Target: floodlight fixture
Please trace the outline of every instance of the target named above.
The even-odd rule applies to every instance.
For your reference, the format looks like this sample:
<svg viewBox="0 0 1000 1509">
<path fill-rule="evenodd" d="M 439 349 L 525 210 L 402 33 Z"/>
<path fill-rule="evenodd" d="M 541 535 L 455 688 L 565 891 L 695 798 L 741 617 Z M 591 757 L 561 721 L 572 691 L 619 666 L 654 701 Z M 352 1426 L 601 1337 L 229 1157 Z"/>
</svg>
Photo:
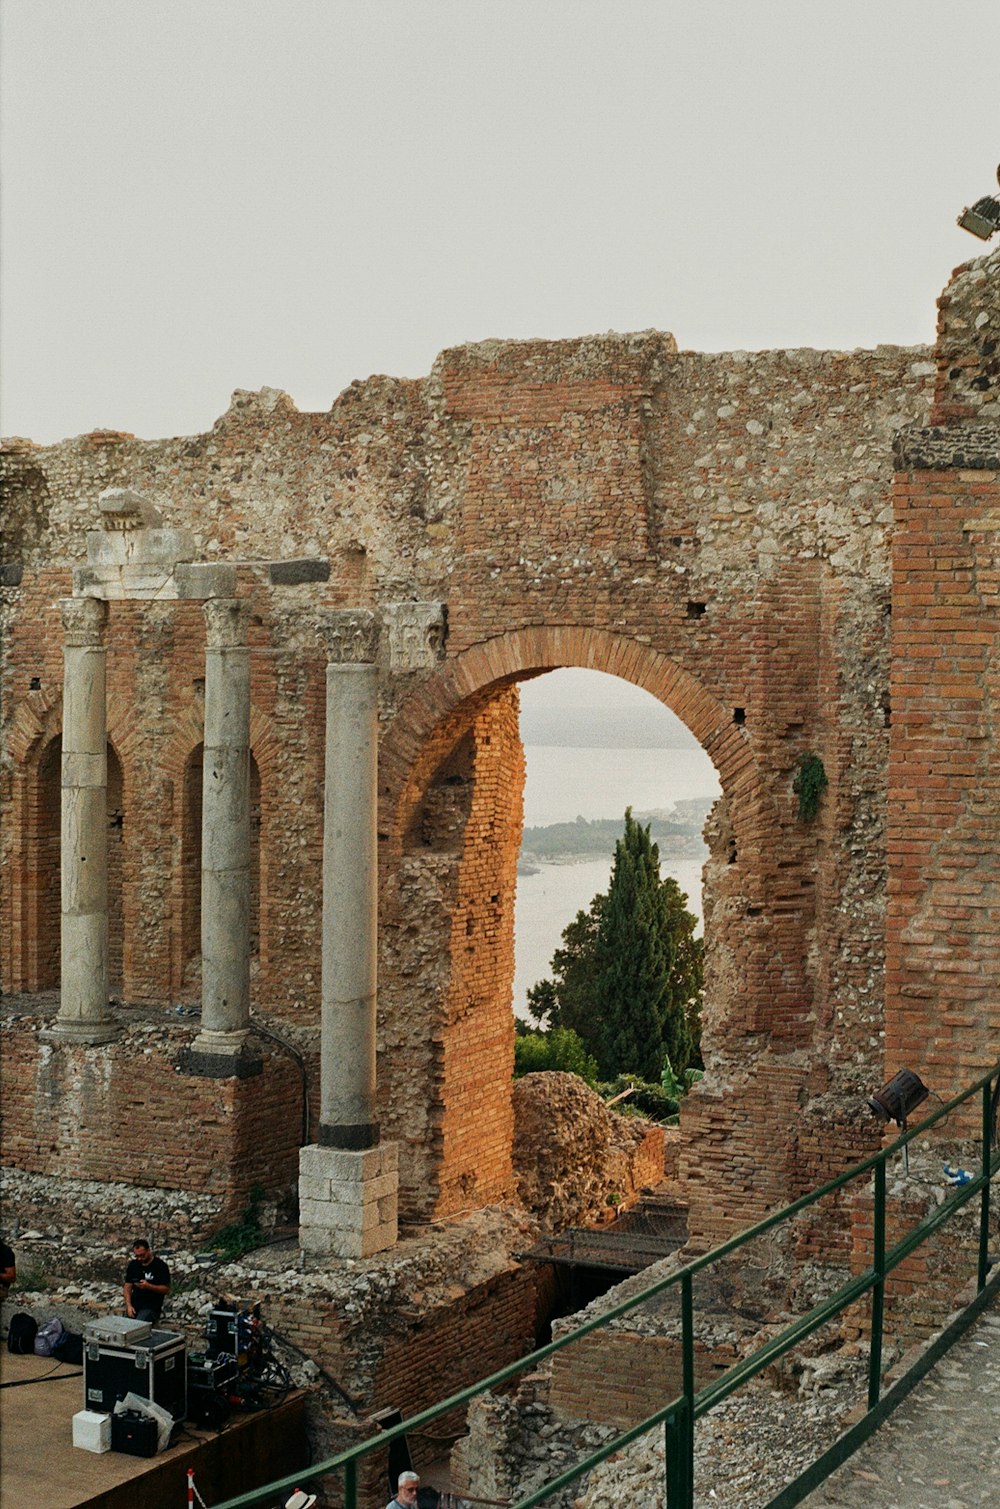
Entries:
<svg viewBox="0 0 1000 1509">
<path fill-rule="evenodd" d="M 902 1069 L 885 1085 L 866 1100 L 868 1107 L 882 1124 L 892 1120 L 905 1130 L 908 1115 L 927 1098 L 930 1092 L 917 1075 L 908 1069 Z"/>
<path fill-rule="evenodd" d="M 1000 199 L 996 196 L 984 196 L 970 207 L 965 209 L 956 221 L 959 226 L 983 240 L 988 240 L 1000 227 Z M 997 177 L 1000 183 L 1000 166 L 998 166 Z"/>
</svg>

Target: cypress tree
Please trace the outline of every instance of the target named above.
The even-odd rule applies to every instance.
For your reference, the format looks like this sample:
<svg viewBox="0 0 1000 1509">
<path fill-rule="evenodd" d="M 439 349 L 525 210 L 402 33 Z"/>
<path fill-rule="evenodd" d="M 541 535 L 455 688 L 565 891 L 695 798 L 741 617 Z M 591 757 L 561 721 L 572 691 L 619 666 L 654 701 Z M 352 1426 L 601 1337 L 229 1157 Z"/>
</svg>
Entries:
<svg viewBox="0 0 1000 1509">
<path fill-rule="evenodd" d="M 697 1039 L 702 977 L 702 943 L 694 937 L 695 917 L 686 909 L 686 897 L 672 877 L 660 878 L 658 846 L 628 808 L 623 836 L 617 843 L 608 891 L 595 897 L 587 913 L 582 910 L 563 932 L 563 947 L 552 956 L 553 980 L 540 982 L 528 994 L 537 1020 L 547 1011 L 548 1025 L 573 1028 L 597 1059 L 602 1077 L 608 1079 L 630 1072 L 658 1083 L 666 1053 L 678 1078 L 700 1058 Z"/>
</svg>

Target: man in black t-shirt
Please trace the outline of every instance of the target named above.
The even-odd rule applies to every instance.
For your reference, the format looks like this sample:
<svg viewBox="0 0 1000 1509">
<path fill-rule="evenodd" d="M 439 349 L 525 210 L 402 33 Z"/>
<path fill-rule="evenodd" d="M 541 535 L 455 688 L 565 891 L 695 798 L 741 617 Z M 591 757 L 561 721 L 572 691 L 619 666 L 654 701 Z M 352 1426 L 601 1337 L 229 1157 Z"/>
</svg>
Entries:
<svg viewBox="0 0 1000 1509">
<path fill-rule="evenodd" d="M 164 1301 L 170 1289 L 170 1273 L 166 1263 L 153 1255 L 150 1245 L 146 1239 L 137 1239 L 132 1246 L 133 1255 L 126 1268 L 124 1282 L 125 1311 L 128 1317 L 151 1322 L 155 1325 L 159 1320 Z"/>
<path fill-rule="evenodd" d="M 0 1240 L 0 1300 L 6 1298 L 10 1288 L 16 1280 L 16 1269 L 15 1256 L 11 1248 L 4 1242 Z"/>
</svg>

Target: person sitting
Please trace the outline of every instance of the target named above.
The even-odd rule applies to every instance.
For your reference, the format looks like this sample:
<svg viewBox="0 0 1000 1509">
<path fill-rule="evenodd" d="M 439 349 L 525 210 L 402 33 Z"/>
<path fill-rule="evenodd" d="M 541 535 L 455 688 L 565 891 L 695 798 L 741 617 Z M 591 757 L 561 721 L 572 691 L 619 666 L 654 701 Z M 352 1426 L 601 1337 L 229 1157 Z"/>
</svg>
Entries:
<svg viewBox="0 0 1000 1509">
<path fill-rule="evenodd" d="M 131 1318 L 150 1322 L 155 1325 L 159 1321 L 165 1299 L 170 1290 L 170 1275 L 168 1266 L 163 1260 L 154 1256 L 149 1241 L 142 1237 L 132 1244 L 132 1257 L 126 1268 L 124 1280 L 124 1296 L 126 1315 Z"/>
<path fill-rule="evenodd" d="M 6 1298 L 10 1289 L 16 1281 L 16 1264 L 14 1252 L 6 1243 L 0 1240 L 0 1301 Z"/>
</svg>

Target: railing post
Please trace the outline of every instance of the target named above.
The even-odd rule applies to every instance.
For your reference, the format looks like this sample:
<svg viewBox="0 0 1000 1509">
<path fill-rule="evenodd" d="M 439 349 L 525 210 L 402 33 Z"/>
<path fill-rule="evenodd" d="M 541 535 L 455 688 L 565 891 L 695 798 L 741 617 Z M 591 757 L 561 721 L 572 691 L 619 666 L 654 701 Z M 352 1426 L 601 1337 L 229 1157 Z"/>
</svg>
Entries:
<svg viewBox="0 0 1000 1509">
<path fill-rule="evenodd" d="M 344 1509 L 357 1509 L 357 1460 L 352 1458 L 344 1464 Z"/>
<path fill-rule="evenodd" d="M 868 1401 L 869 1410 L 875 1407 L 880 1398 L 884 1305 L 885 1271 L 885 1201 L 886 1181 L 885 1160 L 884 1156 L 874 1168 L 873 1246 L 872 1265 L 875 1281 L 872 1291 Z"/>
<path fill-rule="evenodd" d="M 978 1291 L 982 1291 L 985 1286 L 987 1277 L 991 1178 L 991 1108 L 992 1094 L 991 1083 L 989 1079 L 983 1086 L 982 1117 L 982 1171 L 984 1182 L 981 1192 L 981 1203 L 977 1282 Z"/>
<path fill-rule="evenodd" d="M 667 1509 L 693 1509 L 694 1424 L 694 1353 L 692 1280 L 690 1272 L 684 1271 L 681 1277 L 682 1382 L 683 1397 L 665 1421 L 666 1495 Z"/>
</svg>

